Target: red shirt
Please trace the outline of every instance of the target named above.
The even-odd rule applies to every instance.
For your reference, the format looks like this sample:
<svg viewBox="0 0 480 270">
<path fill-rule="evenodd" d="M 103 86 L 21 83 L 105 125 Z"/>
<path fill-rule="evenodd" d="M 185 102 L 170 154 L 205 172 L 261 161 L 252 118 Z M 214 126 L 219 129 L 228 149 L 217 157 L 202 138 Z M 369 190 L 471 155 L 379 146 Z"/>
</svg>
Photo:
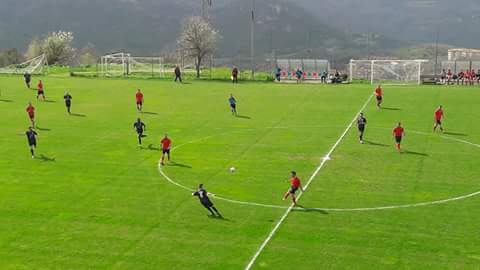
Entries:
<svg viewBox="0 0 480 270">
<path fill-rule="evenodd" d="M 26 110 L 27 111 L 29 115 L 33 115 L 34 113 L 35 108 L 32 106 L 28 106 Z"/>
<path fill-rule="evenodd" d="M 162 149 L 166 150 L 170 148 L 171 144 L 171 140 L 168 138 L 164 138 L 164 140 L 163 138 L 161 142 L 162 146 Z"/>
<path fill-rule="evenodd" d="M 402 136 L 404 132 L 404 128 L 402 127 L 397 127 L 393 130 L 393 134 L 398 137 L 401 137 Z"/>
<path fill-rule="evenodd" d="M 136 101 L 138 102 L 143 101 L 143 94 L 141 92 L 137 92 L 136 95 Z"/>
<path fill-rule="evenodd" d="M 441 120 L 443 116 L 443 110 L 441 109 L 439 109 L 435 111 L 435 116 L 436 120 Z"/>
<path fill-rule="evenodd" d="M 43 85 L 40 81 L 37 86 L 38 90 L 39 91 L 43 91 Z"/>
<path fill-rule="evenodd" d="M 299 178 L 296 175 L 294 178 L 293 176 L 290 180 L 292 187 L 298 188 L 299 186 L 300 188 L 301 183 Z"/>
<path fill-rule="evenodd" d="M 377 87 L 375 91 L 376 96 L 379 97 L 377 96 L 382 96 L 382 88 L 378 87 Z"/>
</svg>

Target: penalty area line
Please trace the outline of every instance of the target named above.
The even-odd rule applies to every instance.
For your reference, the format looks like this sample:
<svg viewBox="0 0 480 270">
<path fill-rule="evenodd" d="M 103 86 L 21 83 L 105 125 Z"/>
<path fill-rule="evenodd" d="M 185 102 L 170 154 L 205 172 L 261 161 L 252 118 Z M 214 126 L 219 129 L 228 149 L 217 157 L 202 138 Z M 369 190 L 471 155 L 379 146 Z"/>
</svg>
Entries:
<svg viewBox="0 0 480 270">
<path fill-rule="evenodd" d="M 369 95 L 369 96 L 358 112 L 353 118 L 340 136 L 324 157 L 319 165 L 312 174 L 304 187 L 304 192 L 300 193 L 297 199 L 298 202 L 304 193 L 305 193 L 309 186 L 327 162 L 331 159 L 331 155 L 335 150 L 347 134 L 355 122 L 358 116 L 366 107 L 372 99 L 373 95 Z M 293 202 L 286 210 L 279 220 L 270 232 L 267 237 L 262 243 L 255 253 L 249 261 L 247 265 L 244 269 L 249 270 L 252 268 L 260 254 L 262 253 L 266 246 L 270 241 L 283 223 L 289 214 L 295 206 Z"/>
</svg>

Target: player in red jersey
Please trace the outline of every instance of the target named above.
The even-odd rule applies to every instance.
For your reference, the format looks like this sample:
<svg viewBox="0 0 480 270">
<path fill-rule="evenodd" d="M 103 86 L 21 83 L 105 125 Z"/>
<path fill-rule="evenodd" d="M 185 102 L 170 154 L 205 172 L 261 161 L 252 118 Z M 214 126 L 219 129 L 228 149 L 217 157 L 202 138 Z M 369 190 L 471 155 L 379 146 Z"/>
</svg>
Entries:
<svg viewBox="0 0 480 270">
<path fill-rule="evenodd" d="M 136 102 L 137 110 L 141 112 L 142 111 L 143 101 L 144 99 L 143 94 L 140 89 L 138 89 L 136 95 Z"/>
<path fill-rule="evenodd" d="M 405 133 L 404 128 L 402 127 L 400 122 L 399 121 L 397 125 L 393 130 L 393 135 L 395 139 L 397 149 L 400 153 L 401 149 L 401 144 L 402 138 Z"/>
<path fill-rule="evenodd" d="M 26 109 L 26 113 L 27 112 L 33 128 L 34 126 L 35 128 L 35 109 L 30 101 Z"/>
<path fill-rule="evenodd" d="M 375 94 L 377 102 L 377 108 L 379 109 L 381 108 L 381 104 L 383 99 L 383 93 L 382 93 L 383 91 L 381 85 L 378 85 L 376 89 L 375 90 Z"/>
<path fill-rule="evenodd" d="M 293 203 L 296 205 L 297 204 L 296 199 L 295 193 L 299 188 L 303 193 L 304 191 L 304 190 L 301 184 L 301 182 L 297 175 L 295 171 L 292 171 L 291 173 L 291 177 L 289 180 L 289 181 L 291 185 L 290 189 L 284 194 L 283 200 L 285 200 L 287 199 L 289 195 L 291 195 Z"/>
<path fill-rule="evenodd" d="M 434 116 L 434 124 L 433 131 L 435 132 L 438 127 L 443 133 L 442 120 L 444 116 L 444 112 L 442 106 L 440 105 L 438 109 L 435 111 Z"/>
<path fill-rule="evenodd" d="M 167 155 L 168 159 L 169 162 L 170 160 L 170 155 L 171 143 L 172 143 L 170 139 L 169 139 L 167 135 L 165 135 L 161 142 L 162 148 L 162 154 L 161 161 L 161 165 L 165 165 L 164 164 L 165 155 Z"/>
<path fill-rule="evenodd" d="M 39 80 L 39 82 L 37 86 L 37 101 L 40 95 L 41 95 L 44 101 L 45 99 L 44 88 L 43 84 L 41 80 Z"/>
</svg>

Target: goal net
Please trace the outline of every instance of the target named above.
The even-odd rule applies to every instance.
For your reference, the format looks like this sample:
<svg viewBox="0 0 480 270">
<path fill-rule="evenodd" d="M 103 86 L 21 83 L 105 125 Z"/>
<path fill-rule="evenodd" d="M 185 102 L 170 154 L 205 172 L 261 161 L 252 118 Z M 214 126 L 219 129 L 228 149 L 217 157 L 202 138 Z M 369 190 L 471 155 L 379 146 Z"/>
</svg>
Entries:
<svg viewBox="0 0 480 270">
<path fill-rule="evenodd" d="M 421 84 L 421 76 L 425 67 L 426 60 L 350 60 L 350 81 L 357 80 L 362 80 L 370 82 L 372 84 L 380 83 L 401 84 Z"/>
<path fill-rule="evenodd" d="M 101 71 L 104 76 L 127 76 L 131 75 L 148 76 L 157 77 L 155 76 L 163 77 L 165 70 L 162 57 L 136 57 L 132 56 L 128 53 L 114 53 L 116 54 L 111 54 L 101 57 Z"/>
<path fill-rule="evenodd" d="M 47 58 L 45 54 L 43 54 L 34 58 L 19 64 L 14 64 L 0 68 L 0 74 L 23 74 L 29 72 L 27 73 L 34 74 L 43 74 L 46 70 L 48 67 Z"/>
<path fill-rule="evenodd" d="M 287 80 L 292 79 L 296 79 L 295 74 L 298 68 L 303 72 L 304 79 L 313 80 L 320 80 L 323 73 L 328 73 L 330 68 L 328 60 L 316 59 L 278 59 L 275 65 L 281 69 L 281 79 Z"/>
</svg>

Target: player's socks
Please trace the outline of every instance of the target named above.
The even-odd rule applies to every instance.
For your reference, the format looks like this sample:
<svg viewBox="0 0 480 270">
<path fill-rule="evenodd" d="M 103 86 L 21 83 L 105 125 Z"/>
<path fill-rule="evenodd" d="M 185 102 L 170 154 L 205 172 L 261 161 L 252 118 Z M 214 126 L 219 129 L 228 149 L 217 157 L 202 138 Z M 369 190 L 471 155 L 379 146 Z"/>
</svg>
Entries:
<svg viewBox="0 0 480 270">
<path fill-rule="evenodd" d="M 34 155 L 34 151 L 35 150 L 31 149 L 30 150 L 32 157 L 33 159 Z"/>
</svg>

